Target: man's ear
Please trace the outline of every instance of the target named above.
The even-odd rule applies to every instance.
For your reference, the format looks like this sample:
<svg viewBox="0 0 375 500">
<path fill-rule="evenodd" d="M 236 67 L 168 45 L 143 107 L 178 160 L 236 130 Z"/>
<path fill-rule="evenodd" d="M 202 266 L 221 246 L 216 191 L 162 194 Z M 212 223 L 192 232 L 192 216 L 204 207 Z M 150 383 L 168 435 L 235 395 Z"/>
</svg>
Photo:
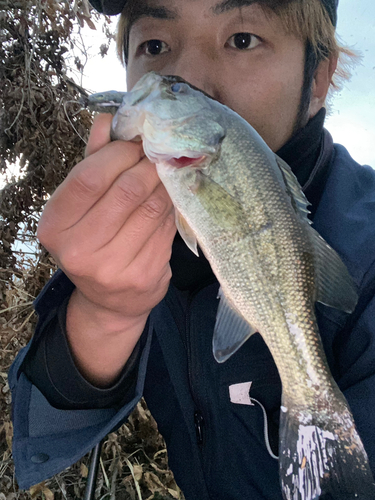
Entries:
<svg viewBox="0 0 375 500">
<path fill-rule="evenodd" d="M 312 118 L 323 107 L 332 79 L 333 75 L 336 70 L 338 58 L 337 56 L 332 56 L 328 59 L 324 60 L 320 62 L 315 72 L 312 87 L 311 97 L 309 109 L 309 118 Z"/>
</svg>

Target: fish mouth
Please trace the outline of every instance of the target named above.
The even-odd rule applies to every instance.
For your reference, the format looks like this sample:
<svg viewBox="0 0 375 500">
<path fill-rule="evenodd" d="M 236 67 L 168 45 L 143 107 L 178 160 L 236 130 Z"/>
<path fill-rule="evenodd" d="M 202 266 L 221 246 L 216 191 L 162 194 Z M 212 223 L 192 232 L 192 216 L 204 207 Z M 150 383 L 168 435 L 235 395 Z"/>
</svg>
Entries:
<svg viewBox="0 0 375 500">
<path fill-rule="evenodd" d="M 204 163 L 207 158 L 206 154 L 198 157 L 194 157 L 182 156 L 178 158 L 172 157 L 168 162 L 171 166 L 176 168 L 178 169 L 188 167 L 194 167 L 201 166 L 203 162 Z"/>
</svg>

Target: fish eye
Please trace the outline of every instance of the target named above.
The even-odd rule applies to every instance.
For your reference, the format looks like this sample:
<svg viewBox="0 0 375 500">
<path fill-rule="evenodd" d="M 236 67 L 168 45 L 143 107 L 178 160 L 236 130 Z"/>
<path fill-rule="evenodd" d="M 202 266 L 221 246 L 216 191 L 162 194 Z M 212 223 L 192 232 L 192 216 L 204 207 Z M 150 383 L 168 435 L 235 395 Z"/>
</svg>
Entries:
<svg viewBox="0 0 375 500">
<path fill-rule="evenodd" d="M 178 82 L 174 83 L 173 83 L 170 88 L 173 93 L 180 93 L 186 90 L 186 85 L 182 83 Z"/>
<path fill-rule="evenodd" d="M 180 92 L 181 88 L 181 84 L 179 83 L 175 83 L 171 85 L 171 91 L 175 93 L 176 93 Z"/>
</svg>

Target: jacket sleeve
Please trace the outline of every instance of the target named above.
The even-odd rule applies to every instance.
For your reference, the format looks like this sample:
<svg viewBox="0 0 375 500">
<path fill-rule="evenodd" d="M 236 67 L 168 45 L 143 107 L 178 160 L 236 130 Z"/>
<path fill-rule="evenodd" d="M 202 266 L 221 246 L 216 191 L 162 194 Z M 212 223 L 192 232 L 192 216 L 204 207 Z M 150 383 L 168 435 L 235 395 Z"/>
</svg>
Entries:
<svg viewBox="0 0 375 500">
<path fill-rule="evenodd" d="M 354 418 L 355 424 L 368 456 L 371 469 L 375 478 L 375 262 L 373 262 L 358 284 L 359 298 L 357 306 L 353 313 L 349 316 L 341 311 L 317 304 L 319 328 L 321 333 L 323 332 L 322 339 L 330 368 L 333 376 L 348 402 Z"/>
<path fill-rule="evenodd" d="M 352 328 L 345 331 L 336 340 L 339 356 L 338 371 L 340 375 L 338 380 L 340 388 L 346 397 L 353 414 L 356 426 L 367 453 L 374 477 L 375 477 L 375 298 L 374 293 Z M 373 284 L 375 289 L 375 278 Z"/>
<path fill-rule="evenodd" d="M 48 322 L 44 326 L 41 330 L 39 338 L 28 352 L 20 368 L 34 385 L 38 388 L 47 399 L 51 405 L 58 409 L 88 409 L 117 407 L 122 406 L 132 399 L 138 371 L 141 351 L 144 346 L 145 334 L 141 337 L 116 382 L 107 388 L 99 388 L 93 385 L 82 376 L 75 364 L 69 346 L 66 333 L 66 317 L 69 298 L 68 296 L 57 309 L 55 316 Z"/>
<path fill-rule="evenodd" d="M 152 327 L 150 321 L 135 352 L 115 385 L 107 389 L 98 389 L 87 382 L 80 374 L 73 364 L 67 344 L 60 360 L 48 365 L 45 357 L 46 349 L 56 352 L 56 341 L 63 345 L 66 340 L 61 329 L 61 314 L 74 286 L 62 271 L 57 271 L 36 300 L 34 305 L 39 318 L 38 324 L 33 337 L 29 344 L 19 352 L 9 371 L 9 383 L 12 393 L 12 416 L 14 429 L 13 444 L 13 455 L 19 488 L 25 489 L 59 472 L 74 463 L 87 453 L 110 432 L 118 428 L 127 418 L 142 396 L 146 370 L 152 334 Z M 33 360 L 39 360 L 45 365 L 43 369 L 33 370 Z M 73 391 L 66 387 L 66 383 L 78 383 Z M 52 343 L 45 341 L 51 332 Z M 66 372 L 73 368 L 73 372 L 66 377 Z M 126 380 L 130 373 L 131 383 Z M 64 371 L 64 358 L 67 365 Z M 30 378 L 34 378 L 35 385 Z M 91 401 L 88 396 L 94 397 Z"/>
</svg>

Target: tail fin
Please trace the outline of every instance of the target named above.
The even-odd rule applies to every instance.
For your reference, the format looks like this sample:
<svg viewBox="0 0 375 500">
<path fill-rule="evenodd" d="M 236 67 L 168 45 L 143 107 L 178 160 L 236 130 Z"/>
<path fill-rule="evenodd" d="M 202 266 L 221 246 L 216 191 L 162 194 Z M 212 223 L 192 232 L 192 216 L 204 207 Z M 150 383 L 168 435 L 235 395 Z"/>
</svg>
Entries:
<svg viewBox="0 0 375 500">
<path fill-rule="evenodd" d="M 311 414 L 303 411 L 290 413 L 283 405 L 280 417 L 280 440 L 279 457 L 280 477 L 284 500 L 375 500 L 375 483 L 369 466 L 366 452 L 355 428 L 353 419 L 348 409 L 344 414 L 331 416 L 327 414 L 320 418 L 320 422 L 316 422 Z"/>
</svg>

